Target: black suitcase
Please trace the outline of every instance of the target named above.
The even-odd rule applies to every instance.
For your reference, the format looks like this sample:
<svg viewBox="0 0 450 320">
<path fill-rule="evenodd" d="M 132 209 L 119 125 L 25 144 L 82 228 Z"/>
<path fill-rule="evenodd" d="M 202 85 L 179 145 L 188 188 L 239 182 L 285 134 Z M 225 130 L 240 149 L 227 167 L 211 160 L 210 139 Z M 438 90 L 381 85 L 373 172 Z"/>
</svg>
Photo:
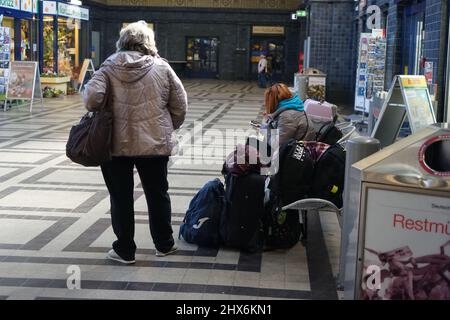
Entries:
<svg viewBox="0 0 450 320">
<path fill-rule="evenodd" d="M 221 239 L 226 246 L 237 248 L 249 252 L 257 252 L 262 250 L 264 245 L 264 229 L 263 225 L 264 211 L 264 194 L 266 177 L 256 173 L 251 173 L 243 176 L 238 176 L 230 174 L 226 174 L 226 204 L 227 208 L 221 217 L 220 228 Z"/>
</svg>

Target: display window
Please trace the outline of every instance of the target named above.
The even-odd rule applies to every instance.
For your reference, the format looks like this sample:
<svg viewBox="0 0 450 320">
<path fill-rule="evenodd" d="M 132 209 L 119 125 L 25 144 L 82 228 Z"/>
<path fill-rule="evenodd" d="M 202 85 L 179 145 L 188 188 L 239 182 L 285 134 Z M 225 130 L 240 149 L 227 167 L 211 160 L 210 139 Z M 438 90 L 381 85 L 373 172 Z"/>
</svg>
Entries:
<svg viewBox="0 0 450 320">
<path fill-rule="evenodd" d="M 54 33 L 53 20 L 53 16 L 44 16 L 43 21 L 43 69 L 44 73 L 52 72 L 56 71 L 54 69 Z"/>
<path fill-rule="evenodd" d="M 9 34 L 10 46 L 9 44 L 10 52 L 10 61 L 14 61 L 15 56 L 14 53 L 15 47 L 14 43 L 15 37 L 14 29 L 15 31 L 14 24 L 14 18 L 12 17 L 4 17 L 3 19 L 2 26 L 8 28 L 9 28 Z"/>
<path fill-rule="evenodd" d="M 32 30 L 30 21 L 22 18 L 21 23 L 21 42 L 20 51 L 21 61 L 31 61 L 33 60 L 32 53 L 32 35 L 31 30 Z"/>
<path fill-rule="evenodd" d="M 76 77 L 80 64 L 80 30 L 81 24 L 79 20 L 75 19 L 71 19 L 59 17 L 58 20 L 58 72 L 66 75 L 70 77 Z"/>
<path fill-rule="evenodd" d="M 251 53 L 250 57 L 252 78 L 256 80 L 258 73 L 258 65 L 260 58 L 262 54 L 266 56 L 267 64 L 267 70 L 273 80 L 281 80 L 284 73 L 285 65 L 284 67 L 285 55 L 284 38 L 271 38 L 260 37 L 258 38 L 253 38 L 251 42 Z"/>
<path fill-rule="evenodd" d="M 196 77 L 215 78 L 218 73 L 218 48 L 219 40 L 218 38 L 194 37 L 188 37 L 187 39 L 186 58 L 187 64 L 186 68 L 189 76 Z"/>
</svg>

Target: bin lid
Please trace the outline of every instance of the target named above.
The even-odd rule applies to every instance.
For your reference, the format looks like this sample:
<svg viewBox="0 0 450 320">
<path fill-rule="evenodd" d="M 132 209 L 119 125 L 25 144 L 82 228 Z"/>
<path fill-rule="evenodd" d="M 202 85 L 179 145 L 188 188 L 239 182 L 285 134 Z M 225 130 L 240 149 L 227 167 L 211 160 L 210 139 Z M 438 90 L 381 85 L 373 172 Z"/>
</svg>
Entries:
<svg viewBox="0 0 450 320">
<path fill-rule="evenodd" d="M 374 154 L 356 163 L 352 167 L 352 175 L 357 174 L 362 181 L 409 187 L 450 191 L 450 124 L 445 123 L 441 124 L 434 124 L 427 127 L 414 134 L 402 139 Z"/>
<path fill-rule="evenodd" d="M 303 75 L 320 75 L 324 76 L 326 74 L 321 71 L 315 68 L 306 68 L 308 69 L 304 69 L 302 72 Z"/>
</svg>

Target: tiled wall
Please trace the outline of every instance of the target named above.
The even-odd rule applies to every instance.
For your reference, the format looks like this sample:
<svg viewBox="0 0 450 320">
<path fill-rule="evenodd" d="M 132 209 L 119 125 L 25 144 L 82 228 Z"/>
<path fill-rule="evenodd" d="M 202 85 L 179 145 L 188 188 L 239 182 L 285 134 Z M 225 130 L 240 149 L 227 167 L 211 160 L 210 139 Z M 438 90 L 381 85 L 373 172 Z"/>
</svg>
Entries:
<svg viewBox="0 0 450 320">
<path fill-rule="evenodd" d="M 386 76 L 386 86 L 389 87 L 392 79 L 396 74 L 400 74 L 404 72 L 401 67 L 402 63 L 402 56 L 407 54 L 405 51 L 410 49 L 402 47 L 403 33 L 408 31 L 402 29 L 402 24 L 403 6 L 408 5 L 408 1 L 399 2 L 395 0 L 369 0 L 368 4 L 374 4 L 387 9 L 387 18 L 388 22 L 387 39 Z M 425 18 L 424 27 L 425 31 L 424 48 L 423 53 L 427 60 L 434 62 L 433 83 L 438 82 L 438 68 L 440 52 L 440 44 L 444 40 L 445 35 L 441 33 L 442 9 L 444 0 L 426 0 L 425 5 Z M 411 4 L 413 1 L 409 1 Z"/>
<path fill-rule="evenodd" d="M 122 23 L 129 21 L 145 20 L 155 24 L 158 49 L 161 55 L 169 60 L 185 61 L 185 38 L 189 36 L 198 37 L 203 36 L 218 37 L 220 41 L 219 50 L 219 78 L 225 80 L 243 79 L 247 80 L 250 72 L 249 55 L 251 36 L 251 29 L 253 25 L 261 25 L 284 26 L 285 30 L 285 50 L 286 61 L 285 74 L 283 80 L 287 82 L 293 82 L 293 75 L 298 69 L 298 55 L 305 27 L 303 21 L 291 21 L 289 12 L 253 10 L 230 10 L 226 11 L 219 9 L 180 9 L 150 8 L 106 7 L 91 5 L 93 30 L 102 32 L 101 45 L 101 59 L 104 59 L 115 51 L 115 45 Z M 236 48 L 247 48 L 244 66 L 245 72 L 242 72 L 242 63 L 237 63 L 236 59 L 243 59 L 234 54 Z"/>
<path fill-rule="evenodd" d="M 311 38 L 310 59 L 310 67 L 314 67 L 327 74 L 327 100 L 338 102 L 344 100 L 348 100 L 348 93 L 352 91 L 353 86 L 354 72 L 353 64 L 355 63 L 351 54 L 353 46 L 353 18 L 354 2 L 350 1 L 340 2 L 333 2 L 310 2 L 310 17 L 309 34 Z"/>
</svg>

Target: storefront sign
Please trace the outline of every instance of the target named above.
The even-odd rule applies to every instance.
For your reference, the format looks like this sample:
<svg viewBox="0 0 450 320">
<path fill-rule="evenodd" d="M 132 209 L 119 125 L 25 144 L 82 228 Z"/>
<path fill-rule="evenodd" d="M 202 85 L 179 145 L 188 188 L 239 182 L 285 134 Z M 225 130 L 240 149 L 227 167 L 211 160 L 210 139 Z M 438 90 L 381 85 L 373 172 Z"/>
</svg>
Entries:
<svg viewBox="0 0 450 320">
<path fill-rule="evenodd" d="M 78 6 L 70 5 L 63 3 L 58 3 L 58 15 L 64 16 L 66 17 L 84 20 L 89 20 L 89 10 Z"/>
<path fill-rule="evenodd" d="M 43 1 L 43 13 L 45 14 L 52 15 L 56 15 L 57 13 L 57 9 L 56 2 L 54 1 Z"/>
<path fill-rule="evenodd" d="M 253 34 L 269 34 L 284 35 L 284 27 L 282 26 L 253 26 L 252 31 Z"/>
<path fill-rule="evenodd" d="M 0 0 L 0 7 L 4 7 L 13 9 L 20 10 L 20 0 Z"/>
<path fill-rule="evenodd" d="M 24 11 L 28 12 L 32 12 L 33 8 L 33 2 L 35 1 L 31 0 L 21 0 L 21 10 Z"/>
<path fill-rule="evenodd" d="M 365 242 L 363 246 L 363 256 L 364 268 L 361 280 L 362 291 L 359 298 L 364 299 L 432 300 L 450 300 L 450 295 L 448 266 L 450 262 L 450 198 L 427 194 L 411 193 L 380 189 L 369 188 L 367 194 L 365 230 Z"/>
</svg>

